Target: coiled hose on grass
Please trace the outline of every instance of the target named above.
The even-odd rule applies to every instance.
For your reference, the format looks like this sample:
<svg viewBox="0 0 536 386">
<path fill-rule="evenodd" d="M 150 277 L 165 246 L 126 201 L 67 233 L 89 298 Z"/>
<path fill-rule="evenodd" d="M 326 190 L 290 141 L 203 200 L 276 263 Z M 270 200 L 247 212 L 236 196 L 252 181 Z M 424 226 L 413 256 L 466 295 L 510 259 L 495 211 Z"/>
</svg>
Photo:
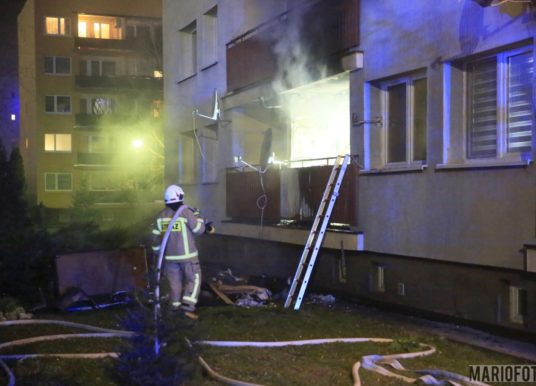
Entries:
<svg viewBox="0 0 536 386">
<path fill-rule="evenodd" d="M 352 373 L 354 381 L 354 386 L 362 386 L 359 371 L 361 367 L 385 376 L 395 378 L 408 383 L 415 383 L 419 381 L 427 385 L 440 385 L 448 382 L 452 385 L 462 385 L 459 381 L 473 386 L 490 386 L 484 383 L 474 381 L 462 375 L 442 370 L 412 370 L 404 368 L 398 360 L 432 355 L 437 350 L 432 346 L 420 343 L 419 346 L 426 350 L 416 352 L 386 355 L 372 355 L 364 356 L 352 366 Z M 92 331 L 94 333 L 80 334 L 61 334 L 41 336 L 17 340 L 0 344 L 0 349 L 44 341 L 74 338 L 104 338 L 119 337 L 126 338 L 134 336 L 134 332 L 96 327 L 78 323 L 53 320 L 17 320 L 0 322 L 0 327 L 4 326 L 30 324 L 56 324 L 68 327 L 74 327 Z M 257 347 L 262 348 L 311 345 L 338 343 L 359 343 L 363 342 L 392 343 L 394 339 L 384 338 L 340 338 L 266 342 L 226 341 L 199 341 L 192 343 L 187 340 L 188 346 L 203 345 L 221 347 Z M 105 353 L 55 354 L 30 354 L 0 355 L 0 366 L 8 376 L 8 386 L 15 386 L 15 377 L 13 373 L 5 363 L 5 359 L 20 359 L 53 356 L 63 358 L 78 358 L 93 359 L 107 357 L 117 357 L 117 353 Z M 233 379 L 222 375 L 213 370 L 201 356 L 197 355 L 198 360 L 209 376 L 218 381 L 233 386 L 262 386 L 256 384 Z M 392 372 L 383 366 L 388 366 L 403 372 L 412 372 L 422 374 L 418 379 Z"/>
</svg>

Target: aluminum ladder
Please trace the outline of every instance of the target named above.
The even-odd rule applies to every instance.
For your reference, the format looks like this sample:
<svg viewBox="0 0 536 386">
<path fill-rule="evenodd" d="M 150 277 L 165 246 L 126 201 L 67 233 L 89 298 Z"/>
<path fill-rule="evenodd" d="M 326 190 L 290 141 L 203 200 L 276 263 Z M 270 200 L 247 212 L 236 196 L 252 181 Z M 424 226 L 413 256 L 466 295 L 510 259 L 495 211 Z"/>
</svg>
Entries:
<svg viewBox="0 0 536 386">
<path fill-rule="evenodd" d="M 323 242 L 332 211 L 338 195 L 347 167 L 351 161 L 351 156 L 347 154 L 343 156 L 337 156 L 327 183 L 315 218 L 306 243 L 292 283 L 284 305 L 287 309 L 293 301 L 297 287 L 301 284 L 299 292 L 295 302 L 294 309 L 299 310 L 320 248 Z M 307 268 L 304 272 L 305 266 Z"/>
</svg>

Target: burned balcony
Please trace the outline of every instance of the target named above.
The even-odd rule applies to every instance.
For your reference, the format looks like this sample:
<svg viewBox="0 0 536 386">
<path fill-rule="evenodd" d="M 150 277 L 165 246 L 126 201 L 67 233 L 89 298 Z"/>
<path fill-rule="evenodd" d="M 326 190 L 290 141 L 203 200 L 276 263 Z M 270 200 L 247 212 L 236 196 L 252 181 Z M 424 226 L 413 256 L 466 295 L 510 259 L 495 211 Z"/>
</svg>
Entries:
<svg viewBox="0 0 536 386">
<path fill-rule="evenodd" d="M 88 76 L 80 75 L 76 77 L 76 86 L 80 88 L 116 89 L 127 90 L 131 89 L 136 90 L 162 90 L 163 84 L 163 78 L 144 76 Z"/>
<path fill-rule="evenodd" d="M 234 39 L 227 44 L 227 82 L 229 91 L 234 91 L 279 77 L 282 84 L 288 88 L 299 86 L 294 79 L 288 79 L 290 67 L 300 61 L 301 68 L 309 72 L 307 79 L 316 80 L 321 76 L 320 68 L 327 69 L 327 76 L 342 72 L 341 58 L 354 50 L 359 44 L 359 0 L 320 0 L 306 3 L 279 16 Z M 295 41 L 290 41 L 293 36 Z M 299 51 L 299 57 L 295 55 Z"/>
<path fill-rule="evenodd" d="M 306 226 L 310 225 L 314 219 L 332 169 L 330 165 L 321 166 L 273 168 L 263 174 L 262 186 L 258 172 L 234 168 L 227 169 L 226 178 L 226 215 L 234 221 L 243 222 L 258 222 L 262 218 L 266 224 L 278 224 L 282 222 Z M 330 220 L 331 224 L 345 224 L 350 227 L 357 225 L 357 198 L 358 166 L 354 163 L 347 168 Z"/>
</svg>

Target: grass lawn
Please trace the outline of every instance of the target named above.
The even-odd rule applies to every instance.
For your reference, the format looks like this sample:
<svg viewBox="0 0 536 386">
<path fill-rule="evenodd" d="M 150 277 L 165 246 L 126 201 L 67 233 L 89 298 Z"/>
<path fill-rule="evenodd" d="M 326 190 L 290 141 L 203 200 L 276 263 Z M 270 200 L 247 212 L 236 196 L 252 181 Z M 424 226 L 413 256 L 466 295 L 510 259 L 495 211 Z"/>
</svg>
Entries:
<svg viewBox="0 0 536 386">
<path fill-rule="evenodd" d="M 365 355 L 376 354 L 389 354 L 422 351 L 419 342 L 437 347 L 437 352 L 430 356 L 400 361 L 408 369 L 441 369 L 468 375 L 468 364 L 518 364 L 527 362 L 504 355 L 458 343 L 414 329 L 398 325 L 394 322 L 363 313 L 361 308 L 340 305 L 334 308 L 305 304 L 299 312 L 278 307 L 248 309 L 231 306 L 206 306 L 199 309 L 200 320 L 189 324 L 190 328 L 175 333 L 188 336 L 192 340 L 215 340 L 270 341 L 352 337 L 377 337 L 394 339 L 393 343 L 339 343 L 311 346 L 272 348 L 222 348 L 196 345 L 197 351 L 213 369 L 228 377 L 264 385 L 310 385 L 321 386 L 352 385 L 351 365 Z M 7 362 L 15 374 L 18 385 L 114 385 L 111 375 L 114 359 L 85 360 L 74 359 L 41 358 Z M 1 350 L 0 354 L 48 352 L 101 352 L 116 351 L 121 343 L 118 339 L 78 339 L 42 343 Z M 53 318 L 117 329 L 121 328 L 120 322 L 126 310 L 102 310 L 65 314 L 39 315 L 40 319 Z M 29 326 L 0 326 L 0 343 L 33 336 L 84 331 L 52 325 L 33 325 Z M 385 377 L 361 368 L 360 373 L 363 384 L 372 386 L 407 385 L 401 381 Z M 198 369 L 188 382 L 188 386 L 219 385 Z M 0 385 L 7 384 L 6 374 L 0 371 Z M 406 374 L 414 378 L 416 374 Z"/>
</svg>

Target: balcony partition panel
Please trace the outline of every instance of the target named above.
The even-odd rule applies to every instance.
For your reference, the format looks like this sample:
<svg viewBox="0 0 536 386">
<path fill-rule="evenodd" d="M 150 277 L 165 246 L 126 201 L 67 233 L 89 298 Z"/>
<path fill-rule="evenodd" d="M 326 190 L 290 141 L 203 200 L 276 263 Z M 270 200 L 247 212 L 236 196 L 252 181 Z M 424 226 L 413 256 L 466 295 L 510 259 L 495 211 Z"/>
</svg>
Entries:
<svg viewBox="0 0 536 386">
<path fill-rule="evenodd" d="M 320 203 L 333 167 L 328 165 L 297 168 L 270 169 L 263 176 L 263 183 L 267 198 L 267 205 L 264 212 L 264 219 L 268 222 L 278 222 L 283 219 L 294 220 L 306 225 L 313 221 Z M 257 204 L 262 204 L 260 198 L 263 194 L 258 173 L 253 171 L 238 171 L 241 169 L 228 169 L 226 179 L 227 186 L 226 207 L 227 216 L 234 220 L 260 220 L 261 211 Z M 358 166 L 352 163 L 347 169 L 339 191 L 339 194 L 331 215 L 330 222 L 340 224 L 357 225 L 357 217 L 358 203 L 357 199 L 358 179 Z"/>
</svg>

